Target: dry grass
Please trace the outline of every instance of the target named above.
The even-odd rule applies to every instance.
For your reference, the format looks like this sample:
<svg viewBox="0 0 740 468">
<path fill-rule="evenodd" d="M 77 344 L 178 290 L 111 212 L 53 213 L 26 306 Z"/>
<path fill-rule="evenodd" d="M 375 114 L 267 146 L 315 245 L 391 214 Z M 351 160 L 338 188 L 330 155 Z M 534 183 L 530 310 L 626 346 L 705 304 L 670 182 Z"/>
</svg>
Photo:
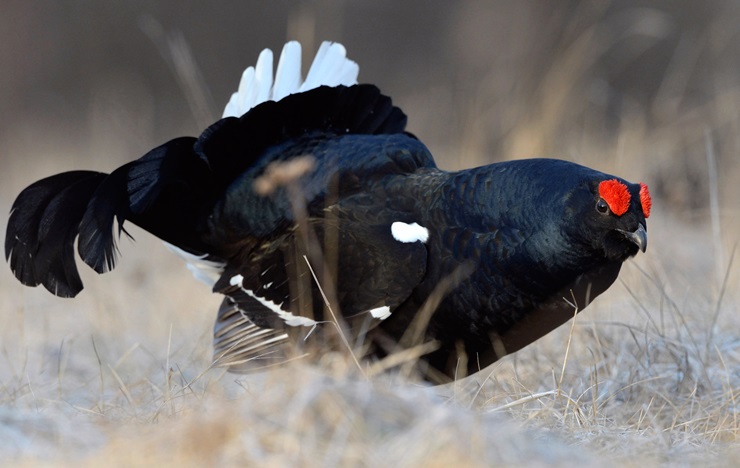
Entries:
<svg viewBox="0 0 740 468">
<path fill-rule="evenodd" d="M 44 292 L 20 287 L 7 272 L 2 272 L 2 413 L 2 459 L 19 464 L 153 465 L 256 464 L 263 466 L 422 466 L 559 465 L 603 463 L 630 464 L 731 464 L 740 447 L 736 401 L 740 380 L 740 341 L 736 336 L 738 322 L 734 290 L 726 289 L 721 303 L 701 286 L 684 285 L 680 279 L 694 278 L 700 271 L 667 276 L 659 269 L 665 250 L 627 264 L 621 283 L 577 318 L 574 327 L 564 326 L 537 343 L 468 379 L 445 387 L 430 387 L 396 374 L 380 374 L 366 381 L 346 355 L 329 354 L 316 364 L 301 363 L 255 376 L 234 376 L 210 367 L 210 326 L 218 300 L 192 279 L 158 242 L 138 234 L 137 246 L 124 246 L 125 263 L 113 274 L 87 278 L 90 288 L 73 302 L 56 299 Z M 564 359 L 569 337 L 572 341 L 565 366 Z"/>
</svg>

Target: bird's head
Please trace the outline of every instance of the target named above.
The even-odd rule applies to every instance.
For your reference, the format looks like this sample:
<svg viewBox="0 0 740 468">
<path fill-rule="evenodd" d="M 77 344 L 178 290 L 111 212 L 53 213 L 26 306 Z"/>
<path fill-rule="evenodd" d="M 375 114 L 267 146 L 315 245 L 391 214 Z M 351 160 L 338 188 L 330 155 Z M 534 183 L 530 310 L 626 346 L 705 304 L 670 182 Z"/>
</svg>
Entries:
<svg viewBox="0 0 740 468">
<path fill-rule="evenodd" d="M 579 226 L 570 226 L 579 230 L 579 235 L 595 250 L 601 252 L 611 260 L 622 261 L 637 254 L 638 250 L 644 252 L 647 247 L 647 231 L 646 220 L 649 216 L 652 202 L 647 185 L 642 183 L 633 184 L 618 178 L 603 178 L 588 182 L 588 190 L 579 190 L 576 205 L 583 221 Z"/>
</svg>

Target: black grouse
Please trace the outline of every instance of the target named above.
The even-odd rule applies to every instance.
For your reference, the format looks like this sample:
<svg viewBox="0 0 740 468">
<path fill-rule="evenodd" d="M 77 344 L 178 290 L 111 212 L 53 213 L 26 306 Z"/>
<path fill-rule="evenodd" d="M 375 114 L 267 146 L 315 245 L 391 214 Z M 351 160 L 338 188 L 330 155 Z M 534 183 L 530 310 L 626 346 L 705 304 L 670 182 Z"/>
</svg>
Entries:
<svg viewBox="0 0 740 468">
<path fill-rule="evenodd" d="M 264 51 L 255 68 L 248 68 L 223 117 L 199 136 L 174 139 L 110 173 L 71 171 L 46 178 L 26 187 L 13 204 L 5 241 L 5 254 L 15 275 L 26 286 L 40 285 L 60 297 L 73 297 L 83 289 L 75 262 L 74 245 L 83 261 L 100 274 L 115 267 L 115 240 L 128 220 L 158 237 L 191 262 L 193 271 L 225 296 L 213 331 L 216 362 L 238 372 L 288 360 L 309 335 L 322 340 L 340 327 L 346 339 L 365 342 L 364 351 L 380 356 L 425 343 L 422 365 L 430 379 L 440 381 L 474 372 L 536 340 L 574 316 L 614 282 L 624 261 L 647 248 L 646 221 L 652 207 L 647 187 L 570 162 L 548 159 L 511 161 L 455 172 L 438 170 L 428 148 L 405 130 L 406 116 L 372 85 L 355 85 L 358 68 L 339 44 L 323 44 L 304 83 L 300 76 L 300 46 L 295 42 L 285 45 L 273 84 L 271 52 Z"/>
</svg>

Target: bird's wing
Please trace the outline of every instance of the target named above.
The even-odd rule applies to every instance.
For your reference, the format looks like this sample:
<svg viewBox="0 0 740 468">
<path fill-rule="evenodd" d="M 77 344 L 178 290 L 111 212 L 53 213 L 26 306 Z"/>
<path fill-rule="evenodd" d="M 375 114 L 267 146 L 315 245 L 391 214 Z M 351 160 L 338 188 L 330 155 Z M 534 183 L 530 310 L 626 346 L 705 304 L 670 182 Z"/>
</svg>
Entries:
<svg viewBox="0 0 740 468">
<path fill-rule="evenodd" d="M 220 367 L 228 367 L 231 372 L 245 372 L 263 369 L 270 366 L 283 363 L 290 358 L 292 350 L 288 334 L 282 327 L 270 328 L 256 326 L 249 317 L 254 309 L 259 309 L 263 307 L 261 303 L 245 293 L 240 294 L 236 293 L 225 298 L 219 310 L 214 328 L 214 364 Z"/>
<path fill-rule="evenodd" d="M 236 263 L 228 265 L 224 274 L 214 287 L 215 291 L 225 294 L 227 298 L 219 313 L 214 335 L 217 362 L 239 372 L 275 364 L 303 354 L 291 346 L 296 340 L 288 340 L 289 333 L 301 337 L 300 343 L 310 335 L 317 337 L 327 331 L 332 332 L 342 325 L 355 337 L 374 327 L 390 316 L 420 282 L 426 272 L 427 248 L 421 240 L 406 239 L 402 242 L 394 238 L 390 222 L 368 225 L 365 219 L 344 218 L 340 215 L 337 219 L 311 219 L 310 228 L 324 248 L 318 255 L 302 248 L 300 235 L 290 231 L 279 239 L 259 245 L 259 253 Z M 338 318 L 343 324 L 334 323 Z"/>
<path fill-rule="evenodd" d="M 391 195 L 389 185 L 403 185 L 406 177 L 421 171 L 436 171 L 435 163 L 426 147 L 413 137 L 402 132 L 402 117 L 396 108 L 373 88 L 361 85 L 350 88 L 322 88 L 286 98 L 278 104 L 290 104 L 293 99 L 311 97 L 330 104 L 325 108 L 324 130 L 306 132 L 268 148 L 232 181 L 209 215 L 207 231 L 208 242 L 230 252 L 224 273 L 213 289 L 226 295 L 240 291 L 262 302 L 264 306 L 260 311 L 250 310 L 250 319 L 261 326 L 274 326 L 281 322 L 309 326 L 326 319 L 320 287 L 332 293 L 352 292 L 340 297 L 329 297 L 330 304 L 346 318 L 357 316 L 383 318 L 408 296 L 425 272 L 427 251 L 422 242 L 396 240 L 392 229 L 393 223 L 412 224 L 416 198 Z M 255 192 L 255 183 L 274 162 L 287 163 L 304 154 L 312 156 L 315 164 L 306 174 L 266 195 Z M 229 142 L 239 141 L 252 126 L 239 130 L 242 119 L 229 123 L 234 136 Z M 210 137 L 222 138 L 218 128 Z M 325 263 L 324 255 L 335 258 Z M 300 111 L 288 119 L 300 118 Z M 230 151 L 239 152 L 238 147 L 230 147 Z M 226 152 L 217 151 L 219 159 Z M 212 143 L 204 142 L 205 149 Z"/>
</svg>

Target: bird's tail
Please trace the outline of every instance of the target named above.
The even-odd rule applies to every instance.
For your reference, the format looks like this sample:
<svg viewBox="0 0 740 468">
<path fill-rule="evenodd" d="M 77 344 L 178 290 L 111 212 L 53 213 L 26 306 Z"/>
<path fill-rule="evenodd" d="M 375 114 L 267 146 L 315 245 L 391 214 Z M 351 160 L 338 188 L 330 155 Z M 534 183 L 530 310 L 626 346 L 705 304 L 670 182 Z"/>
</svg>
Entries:
<svg viewBox="0 0 740 468">
<path fill-rule="evenodd" d="M 372 85 L 327 87 L 322 84 L 353 85 L 357 77 L 357 65 L 346 58 L 344 49 L 340 44 L 323 43 L 305 81 L 300 81 L 300 45 L 288 42 L 283 52 L 274 82 L 272 78 L 271 53 L 263 52 L 256 68 L 248 71 L 224 113 L 242 116 L 224 118 L 205 130 L 199 138 L 185 137 L 173 140 L 108 174 L 85 171 L 63 173 L 36 182 L 22 192 L 13 205 L 6 233 L 5 254 L 16 277 L 28 286 L 42 285 L 57 296 L 74 297 L 83 287 L 74 258 L 75 242 L 82 261 L 100 274 L 115 267 L 117 253 L 116 236 L 124 232 L 123 222 L 129 220 L 185 253 L 189 260 L 207 260 L 206 268 L 214 268 L 221 252 L 201 239 L 199 230 L 213 205 L 231 183 L 250 166 L 271 146 L 314 130 L 340 134 L 352 133 L 371 134 L 404 132 L 406 116 Z M 265 102 L 249 111 L 252 105 L 283 97 L 280 102 Z M 205 277 L 212 273 L 199 268 L 198 273 Z"/>
<path fill-rule="evenodd" d="M 79 231 L 79 225 L 87 209 L 88 204 L 94 193 L 106 178 L 107 174 L 89 171 L 73 171 L 59 174 L 40 180 L 25 189 L 18 197 L 12 207 L 5 240 L 5 254 L 16 277 L 25 285 L 34 286 L 42 284 L 50 291 L 58 296 L 69 297 L 76 295 L 82 288 L 82 283 L 75 265 L 73 245 Z"/>
<path fill-rule="evenodd" d="M 273 76 L 273 52 L 269 49 L 265 49 L 260 53 L 256 66 L 247 68 L 243 73 L 237 91 L 231 97 L 224 110 L 223 117 L 239 117 L 258 104 L 268 101 L 278 101 L 291 94 L 303 92 L 322 86 L 351 86 L 357 83 L 359 68 L 358 64 L 347 58 L 345 49 L 340 43 L 323 42 L 304 80 L 301 77 L 301 45 L 296 41 L 289 41 L 283 48 L 274 77 Z"/>
<path fill-rule="evenodd" d="M 194 252 L 201 252 L 204 247 L 198 240 L 193 228 L 197 214 L 197 207 L 208 199 L 207 178 L 201 176 L 207 172 L 207 164 L 192 151 L 195 138 L 186 137 L 173 140 L 151 151 L 141 158 L 117 169 L 110 174 L 87 171 L 76 171 L 59 174 L 40 180 L 23 190 L 13 204 L 7 228 L 5 243 L 5 254 L 16 277 L 24 284 L 31 286 L 42 285 L 51 292 L 62 297 L 74 297 L 83 287 L 74 258 L 74 240 L 78 238 L 77 250 L 82 260 L 98 273 L 107 272 L 115 266 L 117 252 L 114 225 L 118 224 L 118 235 L 122 234 L 124 220 L 130 220 L 160 238 Z"/>
</svg>

